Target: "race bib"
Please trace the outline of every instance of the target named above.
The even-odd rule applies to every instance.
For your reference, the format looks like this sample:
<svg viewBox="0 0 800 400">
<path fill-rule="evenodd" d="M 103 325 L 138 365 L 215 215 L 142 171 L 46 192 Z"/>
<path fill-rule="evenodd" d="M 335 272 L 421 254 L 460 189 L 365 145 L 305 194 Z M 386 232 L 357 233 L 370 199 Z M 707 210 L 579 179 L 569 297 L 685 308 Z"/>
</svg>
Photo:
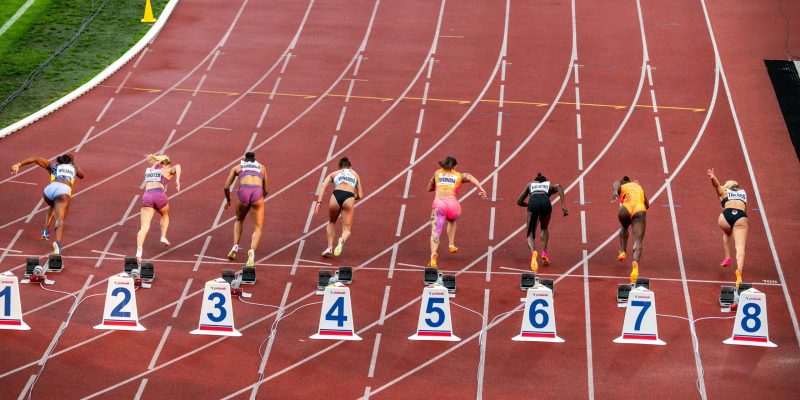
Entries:
<svg viewBox="0 0 800 400">
<path fill-rule="evenodd" d="M 260 172 L 260 164 L 257 162 L 241 161 L 240 166 L 242 171 L 247 171 Z"/>
<path fill-rule="evenodd" d="M 70 180 L 74 180 L 76 174 L 75 169 L 71 164 L 59 164 L 56 169 L 55 175 L 57 179 Z"/>
<path fill-rule="evenodd" d="M 550 182 L 549 181 L 545 181 L 543 182 L 532 182 L 530 185 L 530 192 L 533 193 L 545 193 L 545 194 L 549 193 L 550 186 Z"/>
<path fill-rule="evenodd" d="M 747 196 L 745 191 L 740 189 L 741 190 L 734 190 L 728 189 L 727 192 L 727 197 L 729 201 L 732 200 L 739 200 L 746 203 L 747 201 Z"/>
<path fill-rule="evenodd" d="M 452 174 L 444 173 L 440 173 L 437 179 L 437 185 L 450 188 L 455 188 L 457 183 L 460 176 Z"/>
<path fill-rule="evenodd" d="M 352 186 L 356 186 L 357 182 L 357 180 L 354 174 L 347 170 L 343 170 L 335 177 L 336 184 L 342 183 L 346 183 L 352 185 Z"/>
<path fill-rule="evenodd" d="M 153 182 L 160 183 L 162 178 L 162 173 L 160 169 L 148 168 L 147 169 L 145 175 L 145 181 L 148 182 Z"/>
</svg>

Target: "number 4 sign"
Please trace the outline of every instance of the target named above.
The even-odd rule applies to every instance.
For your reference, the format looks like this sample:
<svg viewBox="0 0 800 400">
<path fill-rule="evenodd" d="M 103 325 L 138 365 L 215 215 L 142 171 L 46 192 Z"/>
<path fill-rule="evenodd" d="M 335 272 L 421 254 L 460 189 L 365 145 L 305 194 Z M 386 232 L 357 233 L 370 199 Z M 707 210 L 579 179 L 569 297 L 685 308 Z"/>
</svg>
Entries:
<svg viewBox="0 0 800 400">
<path fill-rule="evenodd" d="M 417 330 L 415 334 L 409 337 L 410 340 L 458 341 L 462 340 L 453 334 L 448 291 L 445 287 L 437 284 L 425 288 L 423 292 Z"/>
<path fill-rule="evenodd" d="M 642 287 L 638 287 L 630 291 L 624 321 L 622 335 L 613 341 L 616 343 L 626 343 L 660 345 L 666 345 L 666 343 L 658 338 L 658 334 L 655 301 L 655 294 L 647 288 Z"/>
<path fill-rule="evenodd" d="M 101 324 L 94 326 L 94 329 L 119 330 L 144 331 L 146 328 L 141 325 L 138 320 L 138 313 L 135 295 L 134 279 L 125 273 L 120 273 L 109 278 L 108 283 L 103 318 Z"/>
<path fill-rule="evenodd" d="M 754 288 L 743 291 L 740 297 L 732 337 L 722 342 L 728 344 L 768 347 L 774 347 L 778 346 L 769 340 L 767 316 L 766 295 Z"/>
<path fill-rule="evenodd" d="M 340 283 L 325 287 L 322 307 L 320 316 L 318 332 L 310 337 L 312 339 L 356 340 L 363 340 L 355 333 L 349 288 Z"/>
<path fill-rule="evenodd" d="M 207 281 L 205 285 L 198 329 L 191 331 L 190 334 L 194 334 L 224 336 L 243 336 L 234 326 L 234 320 L 230 286 L 222 277 L 215 280 Z"/>
<path fill-rule="evenodd" d="M 0 330 L 30 330 L 30 328 L 22 319 L 21 304 L 20 300 L 18 279 L 10 272 L 5 272 L 0 277 Z"/>
</svg>

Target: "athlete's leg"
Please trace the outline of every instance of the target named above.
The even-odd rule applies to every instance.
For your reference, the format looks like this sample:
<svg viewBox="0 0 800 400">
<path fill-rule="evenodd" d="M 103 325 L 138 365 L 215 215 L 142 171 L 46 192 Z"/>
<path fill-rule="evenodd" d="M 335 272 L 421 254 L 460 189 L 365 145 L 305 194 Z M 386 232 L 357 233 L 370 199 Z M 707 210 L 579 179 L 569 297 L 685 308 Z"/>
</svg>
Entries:
<svg viewBox="0 0 800 400">
<path fill-rule="evenodd" d="M 239 245 L 243 228 L 243 222 L 250 209 L 249 205 L 241 203 L 238 203 L 236 209 L 236 220 L 234 226 L 234 245 L 237 246 Z"/>
<path fill-rule="evenodd" d="M 624 260 L 626 252 L 628 239 L 628 228 L 631 223 L 631 217 L 629 213 L 626 208 L 620 206 L 618 213 L 618 218 L 621 225 L 620 232 L 619 230 L 620 247 L 618 259 L 621 261 Z"/>
<path fill-rule="evenodd" d="M 352 229 L 352 225 L 354 214 L 355 198 L 348 198 L 343 204 L 343 208 L 341 212 L 342 218 L 342 232 L 341 241 L 342 243 L 346 242 L 349 238 L 351 234 Z"/>
<path fill-rule="evenodd" d="M 151 221 L 155 212 L 154 208 L 148 207 L 142 207 L 140 214 L 140 229 L 137 234 L 137 238 L 136 245 L 137 249 L 136 256 L 141 262 L 142 251 L 144 242 L 150 227 Z"/>
<path fill-rule="evenodd" d="M 736 256 L 737 270 L 741 273 L 743 270 L 745 263 L 745 251 L 748 229 L 749 231 L 749 223 L 747 218 L 740 218 L 734 225 L 732 229 L 733 239 L 736 250 Z"/>
<path fill-rule="evenodd" d="M 448 238 L 449 246 L 451 248 L 456 248 L 455 243 L 456 234 L 457 226 L 457 220 L 455 221 L 447 221 L 447 226 L 446 230 Z"/>
<path fill-rule="evenodd" d="M 263 223 L 265 211 L 264 199 L 263 198 L 253 203 L 251 207 L 253 212 L 251 214 L 252 220 L 254 225 L 254 229 L 251 238 L 251 242 L 250 249 L 254 251 L 256 250 L 261 240 Z"/>
<path fill-rule="evenodd" d="M 64 227 L 64 222 L 68 212 L 71 199 L 69 195 L 59 195 L 54 200 L 54 221 L 55 219 L 54 229 L 56 240 L 59 244 L 61 243 Z"/>
<path fill-rule="evenodd" d="M 633 257 L 634 261 L 638 263 L 640 260 L 642 252 L 643 241 L 645 233 L 646 227 L 646 212 L 638 212 L 632 217 L 632 221 L 631 223 L 632 227 L 633 243 Z"/>
<path fill-rule="evenodd" d="M 731 251 L 733 247 L 732 230 L 730 226 L 722 213 L 718 216 L 718 226 L 723 230 L 723 234 L 724 259 L 721 263 L 722 266 L 728 266 L 730 263 L 731 255 Z"/>
<path fill-rule="evenodd" d="M 436 260 L 438 257 L 438 246 L 440 241 L 440 237 L 445 223 L 445 212 L 437 208 L 433 208 L 431 215 L 431 233 L 430 242 L 431 260 L 429 265 L 433 267 L 437 267 Z"/>
<path fill-rule="evenodd" d="M 535 233 L 537 221 L 535 219 L 535 214 L 528 210 L 527 217 L 527 233 L 526 238 L 529 248 L 531 252 L 535 250 Z"/>
<path fill-rule="evenodd" d="M 168 204 L 162 208 L 158 211 L 161 217 L 160 222 L 160 235 L 161 233 L 160 242 L 164 245 L 169 246 L 169 242 L 166 239 L 166 237 L 170 221 L 169 216 L 169 204 Z"/>
<path fill-rule="evenodd" d="M 550 212 L 546 214 L 541 216 L 540 219 L 540 227 L 541 231 L 540 235 L 541 239 L 543 254 L 547 252 L 547 249 L 549 237 L 549 228 L 548 230 L 550 220 L 552 215 Z"/>
<path fill-rule="evenodd" d="M 327 247 L 332 248 L 335 240 L 336 234 L 336 223 L 342 211 L 338 204 L 335 196 L 331 196 L 329 203 L 329 220 L 327 226 Z"/>
</svg>

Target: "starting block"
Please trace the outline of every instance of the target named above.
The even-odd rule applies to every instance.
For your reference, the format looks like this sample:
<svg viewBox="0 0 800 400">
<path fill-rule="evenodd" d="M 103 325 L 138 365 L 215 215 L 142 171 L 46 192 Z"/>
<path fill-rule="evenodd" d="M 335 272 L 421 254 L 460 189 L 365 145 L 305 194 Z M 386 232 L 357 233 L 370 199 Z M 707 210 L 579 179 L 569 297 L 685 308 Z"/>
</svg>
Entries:
<svg viewBox="0 0 800 400">
<path fill-rule="evenodd" d="M 778 346 L 769 340 L 767 312 L 766 295 L 756 289 L 751 287 L 741 292 L 738 299 L 739 303 L 735 319 L 732 336 L 722 343 L 728 344 L 767 347 L 776 347 Z"/>
<path fill-rule="evenodd" d="M 141 277 L 144 282 L 151 283 L 154 281 L 155 277 L 154 266 L 154 262 L 150 261 L 143 261 L 140 266 L 141 272 Z"/>
<path fill-rule="evenodd" d="M 318 278 L 317 282 L 316 295 L 323 295 L 326 287 L 330 284 L 332 279 L 333 275 L 332 271 L 328 270 L 319 270 L 318 273 Z"/>
<path fill-rule="evenodd" d="M 225 336 L 243 336 L 234 326 L 234 319 L 233 308 L 231 300 L 231 288 L 229 283 L 223 278 L 217 278 L 217 279 L 206 282 L 204 290 L 199 322 L 198 329 L 191 331 L 190 334 Z"/>
<path fill-rule="evenodd" d="M 456 292 L 456 276 L 454 275 L 442 275 L 441 280 L 441 285 L 445 287 L 451 295 L 450 297 L 454 297 L 454 293 Z"/>
<path fill-rule="evenodd" d="M 55 283 L 54 281 L 47 279 L 46 271 L 47 273 L 46 267 L 39 265 L 39 259 L 35 257 L 30 257 L 26 259 L 26 269 L 24 275 L 25 278 L 18 283 L 30 284 L 29 283 L 37 284 L 42 284 L 51 285 Z"/>
<path fill-rule="evenodd" d="M 353 279 L 353 271 L 352 267 L 348 266 L 340 266 L 336 275 L 336 281 L 347 285 L 351 284 Z"/>
<path fill-rule="evenodd" d="M 256 272 L 255 267 L 244 266 L 240 275 L 242 284 L 256 284 Z"/>
<path fill-rule="evenodd" d="M 431 286 L 424 288 L 421 303 L 417 329 L 416 333 L 408 338 L 410 340 L 456 341 L 462 340 L 453 334 L 448 289 L 439 284 L 432 284 Z"/>
<path fill-rule="evenodd" d="M 554 310 L 553 291 L 549 288 L 541 284 L 537 284 L 527 290 L 524 313 L 521 327 L 520 334 L 511 339 L 515 341 L 529 341 L 561 343 L 565 340 L 557 336 Z"/>
<path fill-rule="evenodd" d="M 722 286 L 721 288 L 719 300 L 722 312 L 727 312 L 736 311 L 741 294 L 748 289 L 752 288 L 752 284 L 750 283 L 741 282 L 738 289 L 734 286 Z"/>
<path fill-rule="evenodd" d="M 135 257 L 125 257 L 123 269 L 124 273 L 130 275 L 134 282 L 135 288 L 142 288 L 149 289 L 155 277 L 154 270 L 154 265 L 152 261 L 148 262 L 149 261 L 142 262 L 140 265 Z"/>
<path fill-rule="evenodd" d="M 230 270 L 222 270 L 221 275 L 221 279 L 229 284 L 230 288 L 230 294 L 234 296 L 239 296 L 245 298 L 250 298 L 252 294 L 244 292 L 240 285 L 244 283 L 243 280 L 243 273 L 238 275 L 237 276 L 236 271 Z"/>
<path fill-rule="evenodd" d="M 135 294 L 136 289 L 133 277 L 125 273 L 120 274 L 110 277 L 108 281 L 102 324 L 95 325 L 93 329 L 143 331 L 147 329 L 139 323 L 138 316 L 138 312 Z"/>
<path fill-rule="evenodd" d="M 354 330 L 354 325 L 349 288 L 339 281 L 327 286 L 324 290 L 324 296 L 319 321 L 318 332 L 309 338 L 313 339 L 351 340 L 354 341 L 362 340 Z"/>
<path fill-rule="evenodd" d="M 654 292 L 642 286 L 637 286 L 629 292 L 623 327 L 621 336 L 612 341 L 616 343 L 646 344 L 653 345 L 667 345 L 664 341 L 660 340 L 658 336 L 656 309 Z"/>
<path fill-rule="evenodd" d="M 58 273 L 62 272 L 63 268 L 63 263 L 61 255 L 50 254 L 48 257 L 48 261 L 46 265 L 46 270 L 49 272 Z"/>
<path fill-rule="evenodd" d="M 531 287 L 532 289 L 537 282 L 537 278 L 535 272 L 522 272 L 521 277 L 520 289 L 527 292 Z"/>
<path fill-rule="evenodd" d="M 618 285 L 617 298 L 618 307 L 623 308 L 627 306 L 629 295 L 631 291 L 635 288 L 642 287 L 650 290 L 649 278 L 639 277 L 634 284 L 622 284 Z"/>
<path fill-rule="evenodd" d="M 8 271 L 0 275 L 0 330 L 28 330 L 32 329 L 22 320 L 21 304 L 19 290 L 19 283 L 17 277 Z"/>
<path fill-rule="evenodd" d="M 437 268 L 429 267 L 424 268 L 423 284 L 426 286 L 436 283 L 439 279 L 439 273 Z"/>
<path fill-rule="evenodd" d="M 134 270 L 139 268 L 139 265 L 136 257 L 125 257 L 124 260 L 124 265 L 123 269 L 125 273 L 129 274 Z"/>
</svg>

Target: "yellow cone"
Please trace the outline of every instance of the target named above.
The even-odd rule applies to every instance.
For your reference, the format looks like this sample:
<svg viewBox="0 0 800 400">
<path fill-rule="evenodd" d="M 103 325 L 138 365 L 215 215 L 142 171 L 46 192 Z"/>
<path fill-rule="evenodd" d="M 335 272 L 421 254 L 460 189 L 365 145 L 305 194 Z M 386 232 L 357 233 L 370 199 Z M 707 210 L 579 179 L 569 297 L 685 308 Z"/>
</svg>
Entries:
<svg viewBox="0 0 800 400">
<path fill-rule="evenodd" d="M 156 21 L 155 17 L 154 19 L 151 3 L 150 0 L 146 0 L 144 15 L 142 19 L 141 18 L 141 22 L 146 23 L 152 23 Z"/>
</svg>

